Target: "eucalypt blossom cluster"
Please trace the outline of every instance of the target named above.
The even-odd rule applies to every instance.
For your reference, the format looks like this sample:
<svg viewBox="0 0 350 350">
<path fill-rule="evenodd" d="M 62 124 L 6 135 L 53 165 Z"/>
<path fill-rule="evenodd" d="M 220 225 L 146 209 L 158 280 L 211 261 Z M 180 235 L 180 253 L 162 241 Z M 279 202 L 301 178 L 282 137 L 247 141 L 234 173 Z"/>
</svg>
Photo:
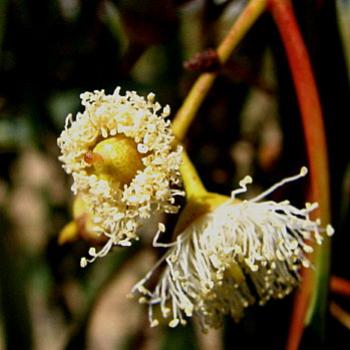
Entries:
<svg viewBox="0 0 350 350">
<path fill-rule="evenodd" d="M 106 255 L 114 245 L 125 246 L 131 245 L 132 241 L 138 239 L 137 233 L 141 220 L 149 218 L 154 211 L 169 213 L 176 213 L 178 208 L 175 204 L 175 196 L 184 193 L 179 190 L 180 180 L 181 146 L 173 147 L 174 139 L 170 126 L 170 121 L 166 119 L 171 112 L 168 105 L 162 109 L 160 104 L 155 101 L 155 95 L 151 93 L 145 98 L 140 96 L 135 92 L 128 92 L 124 95 L 120 95 L 119 87 L 110 96 L 103 91 L 86 92 L 80 95 L 85 109 L 75 117 L 68 115 L 64 130 L 58 139 L 58 144 L 61 150 L 60 159 L 66 172 L 73 177 L 72 191 L 76 197 L 76 207 L 83 207 L 83 215 L 79 214 L 75 218 L 83 227 L 80 231 L 105 243 L 99 252 L 93 246 L 89 251 L 90 258 L 81 258 L 81 266 L 85 267 L 87 263 Z M 70 233 L 70 227 L 62 233 Z M 83 226 L 80 222 L 84 218 Z"/>
<path fill-rule="evenodd" d="M 279 299 L 290 293 L 300 280 L 300 266 L 311 267 L 306 254 L 312 252 L 313 248 L 308 242 L 315 241 L 321 245 L 324 230 L 328 236 L 333 234 L 333 228 L 329 225 L 322 229 L 319 220 L 312 220 L 309 215 L 317 207 L 317 203 L 307 203 L 305 208 L 299 209 L 291 205 L 289 201 L 276 202 L 263 199 L 277 188 L 285 183 L 296 180 L 306 175 L 307 170 L 304 166 L 298 175 L 287 178 L 276 184 L 266 191 L 249 200 L 237 200 L 237 195 L 247 190 L 247 185 L 253 181 L 249 175 L 240 182 L 240 187 L 232 192 L 230 198 L 200 190 L 196 196 L 193 192 L 179 218 L 176 241 L 168 245 L 168 250 L 147 275 L 133 287 L 132 295 L 138 295 L 141 303 L 148 304 L 150 326 L 155 326 L 165 321 L 171 327 L 175 327 L 179 324 L 186 324 L 186 319 L 193 316 L 197 318 L 204 332 L 210 327 L 217 328 L 221 326 L 225 315 L 231 315 L 235 321 L 239 321 L 244 314 L 244 310 L 258 299 L 259 304 L 263 306 L 270 298 Z M 147 286 L 150 276 L 164 264 L 157 286 L 152 289 Z"/>
<path fill-rule="evenodd" d="M 166 229 L 161 222 L 153 241 L 154 247 L 166 247 L 167 251 L 146 276 L 133 287 L 130 296 L 137 296 L 140 302 L 148 305 L 150 325 L 155 326 L 165 321 L 171 327 L 186 323 L 187 318 L 194 316 L 198 319 L 203 329 L 221 327 L 224 315 L 230 314 L 237 322 L 244 314 L 244 310 L 257 300 L 261 305 L 272 298 L 284 298 L 300 281 L 299 268 L 311 266 L 306 254 L 313 251 L 311 242 L 323 243 L 323 232 L 331 236 L 333 229 L 330 225 L 323 228 L 319 220 L 310 219 L 310 213 L 318 207 L 317 203 L 307 203 L 304 208 L 298 209 L 288 201 L 276 202 L 266 199 L 276 188 L 305 176 L 308 172 L 305 167 L 295 176 L 286 178 L 259 195 L 249 200 L 241 200 L 236 197 L 247 190 L 247 185 L 253 181 L 248 175 L 240 183 L 240 187 L 232 192 L 230 197 L 208 192 L 204 187 L 195 169 L 181 146 L 175 146 L 175 138 L 172 133 L 170 121 L 166 119 L 170 112 L 169 106 L 162 109 L 152 93 L 145 98 L 131 91 L 122 96 L 118 87 L 111 96 L 102 91 L 86 92 L 81 95 L 84 111 L 75 117 L 68 115 L 64 130 L 58 140 L 64 169 L 73 177 L 72 190 L 75 196 L 73 215 L 75 220 L 63 230 L 59 240 L 63 242 L 77 236 L 77 231 L 83 236 L 99 242 L 103 246 L 98 252 L 94 246 L 89 249 L 89 257 L 80 259 L 82 267 L 107 254 L 114 245 L 129 246 L 138 238 L 138 231 L 142 220 L 150 218 L 153 212 L 176 213 L 175 196 L 185 194 L 179 187 L 184 183 L 187 202 L 178 219 L 173 242 L 167 244 L 158 242 L 159 237 Z M 160 271 L 158 283 L 150 288 L 150 278 L 156 270 Z"/>
</svg>

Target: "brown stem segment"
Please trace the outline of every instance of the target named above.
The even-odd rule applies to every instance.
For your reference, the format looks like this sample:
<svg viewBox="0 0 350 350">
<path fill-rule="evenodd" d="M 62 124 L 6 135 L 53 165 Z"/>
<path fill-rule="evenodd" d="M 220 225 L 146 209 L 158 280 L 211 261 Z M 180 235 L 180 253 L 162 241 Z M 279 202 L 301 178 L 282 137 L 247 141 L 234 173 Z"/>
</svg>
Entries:
<svg viewBox="0 0 350 350">
<path fill-rule="evenodd" d="M 201 74 L 194 84 L 183 104 L 177 113 L 173 121 L 173 131 L 179 141 L 183 140 L 190 125 L 204 99 L 212 85 L 216 77 L 216 73 L 205 73 Z M 217 54 L 219 59 L 222 64 L 226 62 L 234 49 L 258 18 L 264 11 L 268 0 L 251 0 L 231 28 L 229 32 L 217 49 Z"/>
<path fill-rule="evenodd" d="M 308 54 L 299 29 L 290 0 L 269 0 L 268 6 L 280 33 L 286 51 L 300 109 L 309 164 L 311 183 L 311 200 L 319 202 L 319 211 L 313 214 L 321 217 L 323 224 L 329 224 L 329 187 L 327 151 L 323 119 L 319 97 Z M 304 327 L 307 322 L 308 313 L 313 313 L 316 299 L 325 298 L 327 293 L 328 274 L 329 242 L 325 242 L 322 248 L 315 247 L 315 253 L 311 258 L 316 269 L 302 270 L 303 283 L 296 295 L 287 345 L 288 350 L 298 350 Z"/>
</svg>

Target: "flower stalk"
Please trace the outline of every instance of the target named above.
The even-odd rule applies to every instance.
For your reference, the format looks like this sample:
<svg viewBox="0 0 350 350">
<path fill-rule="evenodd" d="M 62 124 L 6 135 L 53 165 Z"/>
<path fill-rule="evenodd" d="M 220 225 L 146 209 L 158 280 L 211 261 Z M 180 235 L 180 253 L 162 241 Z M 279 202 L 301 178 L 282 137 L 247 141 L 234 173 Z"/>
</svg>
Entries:
<svg viewBox="0 0 350 350">
<path fill-rule="evenodd" d="M 178 111 L 173 121 L 173 132 L 181 142 L 182 141 L 197 112 L 213 83 L 217 75 L 214 71 L 210 73 L 204 73 L 197 79 L 181 107 Z M 217 50 L 217 54 L 221 64 L 225 64 L 235 48 L 266 8 L 267 0 L 251 0 L 231 28 L 227 35 L 218 47 Z"/>
<path fill-rule="evenodd" d="M 185 150 L 183 150 L 182 159 L 182 163 L 180 167 L 180 170 L 184 187 L 186 191 L 186 195 L 188 200 L 194 197 L 199 197 L 208 193 L 204 186 L 202 181 L 200 178 L 198 173 Z"/>
<path fill-rule="evenodd" d="M 180 168 L 180 172 L 183 180 L 183 184 L 186 194 L 187 203 L 180 215 L 176 226 L 174 232 L 175 237 L 187 227 L 192 222 L 199 217 L 211 211 L 229 199 L 229 197 L 221 194 L 209 192 L 205 187 L 196 169 L 185 150 L 183 150 L 182 159 L 182 163 Z"/>
</svg>

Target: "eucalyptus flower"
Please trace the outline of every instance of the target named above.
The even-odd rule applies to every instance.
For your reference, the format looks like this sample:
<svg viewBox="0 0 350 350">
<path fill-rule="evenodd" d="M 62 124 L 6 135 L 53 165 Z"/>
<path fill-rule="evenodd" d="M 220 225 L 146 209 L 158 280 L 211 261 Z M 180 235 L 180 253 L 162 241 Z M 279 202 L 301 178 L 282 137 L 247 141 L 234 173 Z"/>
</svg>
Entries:
<svg viewBox="0 0 350 350">
<path fill-rule="evenodd" d="M 149 304 L 149 318 L 151 326 L 157 326 L 162 318 L 168 321 L 170 328 L 182 324 L 186 324 L 186 317 L 196 316 L 205 331 L 208 327 L 218 328 L 222 325 L 224 315 L 231 315 L 235 321 L 239 321 L 244 314 L 245 309 L 257 300 L 262 306 L 270 299 L 280 299 L 290 293 L 300 280 L 300 266 L 310 267 L 310 262 L 306 255 L 314 250 L 309 242 L 314 240 L 320 245 L 323 239 L 322 232 L 326 231 L 329 236 L 334 232 L 330 225 L 323 229 L 319 220 L 312 220 L 309 215 L 319 205 L 307 203 L 302 210 L 292 206 L 289 201 L 275 202 L 264 198 L 286 182 L 294 181 L 306 175 L 308 169 L 302 168 L 300 174 L 283 180 L 259 195 L 249 200 L 237 200 L 236 196 L 247 190 L 246 185 L 252 182 L 252 178 L 248 176 L 240 182 L 240 188 L 233 191 L 230 198 L 211 194 L 203 201 L 210 210 L 184 225 L 189 220 L 182 220 L 181 228 L 175 242 L 168 245 L 169 249 L 148 274 L 133 287 L 132 294 L 139 295 L 139 302 Z M 148 280 L 164 262 L 165 266 L 154 289 L 147 287 Z M 190 218 L 185 208 L 182 214 Z M 161 225 L 157 238 L 164 229 Z M 167 246 L 156 241 L 154 245 Z"/>
<path fill-rule="evenodd" d="M 105 245 L 98 253 L 94 247 L 89 250 L 90 258 L 82 258 L 81 265 L 83 266 L 99 257 L 106 255 L 113 245 L 129 246 L 133 240 L 138 239 L 137 231 L 141 219 L 149 218 L 153 211 L 169 213 L 176 213 L 178 208 L 175 204 L 175 195 L 182 195 L 182 191 L 174 188 L 180 184 L 179 167 L 181 163 L 181 146 L 173 147 L 174 137 L 171 131 L 170 121 L 165 118 L 171 113 L 168 105 L 163 108 L 155 99 L 155 95 L 151 93 L 145 99 L 132 90 L 121 96 L 119 86 L 111 95 L 105 94 L 105 90 L 81 93 L 82 104 L 85 109 L 74 118 L 71 114 L 67 117 L 64 130 L 58 139 L 58 144 L 61 150 L 60 159 L 66 172 L 73 177 L 72 192 L 82 200 L 89 218 L 89 230 L 98 236 L 103 235 L 106 239 Z"/>
</svg>

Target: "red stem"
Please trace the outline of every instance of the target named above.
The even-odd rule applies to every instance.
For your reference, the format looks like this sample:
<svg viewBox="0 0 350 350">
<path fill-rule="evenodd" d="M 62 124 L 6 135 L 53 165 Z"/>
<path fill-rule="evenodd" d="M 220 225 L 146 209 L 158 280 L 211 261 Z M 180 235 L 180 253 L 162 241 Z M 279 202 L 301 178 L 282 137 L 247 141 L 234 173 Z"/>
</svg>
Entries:
<svg viewBox="0 0 350 350">
<path fill-rule="evenodd" d="M 311 200 L 319 202 L 319 211 L 314 215 L 319 216 L 325 225 L 329 222 L 329 190 L 328 167 L 327 151 L 322 113 L 319 97 L 308 54 L 299 29 L 290 1 L 286 0 L 269 0 L 268 7 L 275 21 L 281 36 L 286 52 L 293 80 L 300 109 L 303 127 L 310 172 L 311 193 Z M 312 301 L 317 283 L 315 276 L 315 272 L 310 269 L 302 271 L 303 279 L 302 285 L 296 295 L 287 345 L 287 350 L 294 350 L 298 349 L 302 335 L 309 305 Z M 317 248 L 315 254 L 312 258 L 316 269 L 320 268 L 322 254 L 326 254 Z M 328 271 L 328 267 L 325 264 L 323 272 Z M 325 244 L 324 251 L 328 250 Z"/>
<path fill-rule="evenodd" d="M 347 280 L 343 278 L 335 276 L 332 276 L 330 282 L 330 289 L 332 293 L 338 294 L 343 296 L 350 297 L 350 281 Z"/>
</svg>

